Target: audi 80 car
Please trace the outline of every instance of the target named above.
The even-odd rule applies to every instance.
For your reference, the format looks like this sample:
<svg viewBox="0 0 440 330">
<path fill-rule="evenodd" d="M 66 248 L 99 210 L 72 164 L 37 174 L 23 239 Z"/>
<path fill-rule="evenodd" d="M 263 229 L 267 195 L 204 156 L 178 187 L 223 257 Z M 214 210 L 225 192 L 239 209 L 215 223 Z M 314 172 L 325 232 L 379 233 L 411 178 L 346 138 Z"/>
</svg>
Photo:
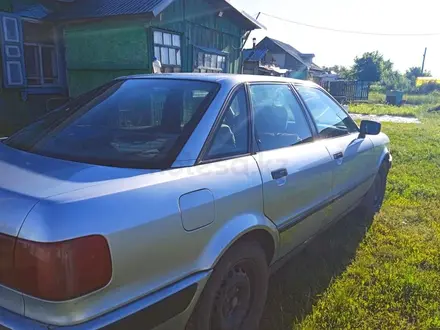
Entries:
<svg viewBox="0 0 440 330">
<path fill-rule="evenodd" d="M 200 74 L 162 74 L 119 78 L 72 100 L 0 142 L 0 329 L 143 329 L 248 330 L 257 329 L 265 302 L 270 271 L 324 229 L 358 206 L 371 215 L 379 211 L 384 197 L 387 175 L 392 162 L 388 137 L 382 133 L 379 123 L 364 121 L 358 126 L 344 109 L 324 89 L 310 82 L 263 76 Z"/>
</svg>

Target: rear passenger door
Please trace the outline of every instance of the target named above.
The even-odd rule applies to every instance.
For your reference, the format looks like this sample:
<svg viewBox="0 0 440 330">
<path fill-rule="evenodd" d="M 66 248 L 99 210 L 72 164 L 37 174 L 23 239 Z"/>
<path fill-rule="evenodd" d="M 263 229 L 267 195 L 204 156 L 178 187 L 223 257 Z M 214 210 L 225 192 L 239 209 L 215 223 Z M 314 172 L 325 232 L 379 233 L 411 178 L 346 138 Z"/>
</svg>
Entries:
<svg viewBox="0 0 440 330">
<path fill-rule="evenodd" d="M 332 172 L 330 167 L 332 160 L 324 144 L 314 140 L 311 127 L 302 107 L 291 87 L 287 84 L 264 83 L 248 85 L 253 113 L 255 145 L 256 151 L 254 156 L 257 162 L 261 173 L 263 184 L 264 208 L 265 215 L 276 224 L 281 234 L 280 257 L 291 251 L 294 247 L 302 243 L 319 230 L 328 215 L 327 204 L 331 194 Z"/>
<path fill-rule="evenodd" d="M 318 88 L 307 86 L 295 86 L 305 103 L 316 124 L 319 136 L 325 144 L 333 159 L 333 196 L 335 200 L 332 211 L 334 216 L 339 216 L 361 199 L 366 193 L 371 184 L 374 177 L 375 166 L 374 161 L 375 157 L 372 157 L 373 145 L 371 141 L 368 137 L 359 139 L 359 129 L 349 115 L 345 112 L 341 106 L 323 91 Z"/>
</svg>

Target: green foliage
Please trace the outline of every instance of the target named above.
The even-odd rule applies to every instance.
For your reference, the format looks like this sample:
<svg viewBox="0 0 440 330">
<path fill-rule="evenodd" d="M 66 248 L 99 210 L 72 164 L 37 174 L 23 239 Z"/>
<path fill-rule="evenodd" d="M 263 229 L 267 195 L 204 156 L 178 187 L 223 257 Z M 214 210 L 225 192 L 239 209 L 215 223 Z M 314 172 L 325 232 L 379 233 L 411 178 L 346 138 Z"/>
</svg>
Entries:
<svg viewBox="0 0 440 330">
<path fill-rule="evenodd" d="M 412 81 L 414 81 L 414 85 L 415 85 L 415 81 L 417 77 L 428 77 L 432 76 L 430 71 L 425 70 L 423 73 L 421 67 L 411 67 L 406 71 L 405 76 Z"/>
<path fill-rule="evenodd" d="M 382 76 L 381 82 L 382 86 L 384 86 L 386 90 L 396 90 L 407 91 L 411 90 L 411 84 L 410 80 L 403 75 L 401 74 L 397 71 L 391 71 L 385 71 Z"/>
<path fill-rule="evenodd" d="M 440 85 L 435 83 L 426 84 L 418 89 L 416 86 L 416 77 L 431 76 L 430 72 L 426 71 L 422 74 L 420 67 L 410 67 L 404 75 L 393 69 L 393 63 L 389 60 L 385 60 L 382 54 L 377 51 L 363 53 L 362 57 L 356 57 L 352 68 L 348 68 L 341 66 L 335 66 L 326 68 L 328 72 L 333 71 L 340 74 L 343 79 L 355 79 L 364 81 L 375 82 L 372 91 L 377 92 L 384 92 L 388 90 L 400 90 L 409 93 L 417 93 L 426 94 L 436 90 L 440 90 Z"/>
<path fill-rule="evenodd" d="M 377 83 L 370 85 L 370 92 L 385 93 L 385 91 L 386 91 L 384 87 L 378 83 Z"/>
<path fill-rule="evenodd" d="M 433 92 L 440 92 L 440 84 L 439 84 L 435 82 L 431 82 L 424 84 L 417 89 L 418 93 L 425 94 Z"/>
<path fill-rule="evenodd" d="M 438 90 L 428 94 L 416 94 L 404 96 L 407 101 L 407 104 L 419 105 L 423 104 L 436 105 L 440 104 L 440 90 Z"/>
<path fill-rule="evenodd" d="M 354 73 L 351 68 L 348 68 L 344 66 L 334 65 L 336 66 L 327 67 L 323 67 L 323 68 L 326 72 L 331 73 L 333 72 L 336 73 L 343 79 L 351 80 L 355 78 L 354 75 Z"/>
<path fill-rule="evenodd" d="M 387 69 L 386 64 L 382 55 L 377 51 L 372 52 L 363 53 L 362 57 L 356 57 L 354 61 L 353 71 L 355 76 L 358 80 L 364 81 L 368 81 L 373 82 L 380 81 L 382 77 L 382 72 Z"/>
<path fill-rule="evenodd" d="M 405 103 L 408 105 L 427 105 L 424 107 L 426 111 L 426 106 L 430 106 L 428 107 L 431 108 L 435 105 L 440 105 L 440 90 L 438 90 L 428 94 L 405 94 L 404 97 Z M 369 102 L 377 104 L 380 103 L 385 103 L 386 98 L 385 96 L 385 92 L 381 90 L 377 91 L 372 90 L 369 94 Z M 402 111 L 408 111 L 409 107 L 404 107 Z M 380 109 L 380 107 L 369 108 L 374 110 Z M 396 109 L 401 109 L 400 107 Z M 409 110 L 412 112 L 414 110 Z"/>
</svg>

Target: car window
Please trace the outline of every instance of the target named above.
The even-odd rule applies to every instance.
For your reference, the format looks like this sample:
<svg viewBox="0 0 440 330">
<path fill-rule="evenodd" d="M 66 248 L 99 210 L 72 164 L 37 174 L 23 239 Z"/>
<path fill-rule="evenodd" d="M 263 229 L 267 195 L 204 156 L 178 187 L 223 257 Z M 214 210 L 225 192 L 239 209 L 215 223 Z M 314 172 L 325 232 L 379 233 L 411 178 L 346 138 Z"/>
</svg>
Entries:
<svg viewBox="0 0 440 330">
<path fill-rule="evenodd" d="M 350 117 L 338 104 L 322 91 L 316 88 L 304 86 L 296 86 L 296 88 L 303 99 L 309 110 L 317 126 L 319 135 L 323 138 L 328 138 L 346 135 L 350 133 L 358 132 L 358 128 L 354 122 Z"/>
<path fill-rule="evenodd" d="M 249 153 L 249 133 L 248 110 L 245 88 L 241 87 L 232 98 L 225 111 L 216 130 L 210 147 L 207 154 L 207 159 L 215 159 L 240 155 Z"/>
<path fill-rule="evenodd" d="M 18 132 L 5 142 L 10 146 L 30 152 L 56 158 L 109 166 L 145 168 L 161 168 L 169 166 L 192 131 L 215 95 L 219 85 L 214 83 L 184 80 L 162 79 L 129 79 L 115 81 L 93 91 L 50 113 L 31 125 Z"/>
<path fill-rule="evenodd" d="M 280 84 L 267 84 L 261 85 L 250 85 L 251 100 L 255 118 L 255 133 L 258 146 L 261 151 L 287 147 L 312 140 L 312 134 L 309 126 L 305 118 L 302 107 L 288 85 Z"/>
</svg>

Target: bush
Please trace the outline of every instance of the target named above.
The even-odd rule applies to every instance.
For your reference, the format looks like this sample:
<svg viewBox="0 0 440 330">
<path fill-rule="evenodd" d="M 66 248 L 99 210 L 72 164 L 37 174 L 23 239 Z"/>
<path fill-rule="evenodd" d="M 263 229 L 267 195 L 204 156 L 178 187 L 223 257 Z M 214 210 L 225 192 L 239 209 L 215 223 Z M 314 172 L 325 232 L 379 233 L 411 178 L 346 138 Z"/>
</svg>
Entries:
<svg viewBox="0 0 440 330">
<path fill-rule="evenodd" d="M 428 83 L 421 85 L 423 86 L 418 87 L 417 92 L 421 94 L 426 94 L 434 92 L 436 92 L 440 93 L 440 84 L 439 84 L 435 82 L 430 82 Z"/>
</svg>

